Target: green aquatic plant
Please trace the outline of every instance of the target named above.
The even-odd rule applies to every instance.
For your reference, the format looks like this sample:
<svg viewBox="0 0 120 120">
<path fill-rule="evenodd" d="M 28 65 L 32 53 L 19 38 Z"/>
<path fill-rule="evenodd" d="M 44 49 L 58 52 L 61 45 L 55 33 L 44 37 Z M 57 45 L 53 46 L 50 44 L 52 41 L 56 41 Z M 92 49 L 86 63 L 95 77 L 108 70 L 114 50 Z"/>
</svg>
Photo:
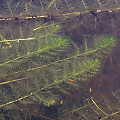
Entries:
<svg viewBox="0 0 120 120">
<path fill-rule="evenodd" d="M 8 104 L 11 109 L 15 105 L 17 101 L 21 104 L 35 104 L 36 102 L 40 104 L 44 104 L 45 106 L 49 106 L 57 104 L 61 98 L 61 94 L 70 94 L 65 90 L 65 85 L 71 85 L 75 87 L 82 81 L 86 81 L 93 77 L 101 71 L 101 67 L 103 64 L 102 59 L 103 61 L 107 54 L 112 51 L 112 49 L 115 45 L 116 40 L 114 36 L 104 36 L 96 37 L 91 44 L 85 43 L 85 46 L 89 47 L 82 47 L 82 52 L 80 49 L 74 42 L 67 37 L 59 34 L 58 33 L 61 27 L 57 22 L 57 24 L 53 24 L 48 25 L 44 25 L 33 30 L 35 32 L 33 38 L 20 39 L 16 40 L 7 40 L 1 36 L 0 55 L 1 56 L 0 63 L 0 97 L 1 103 L 0 107 L 7 106 Z M 103 52 L 105 54 L 100 55 L 99 52 Z M 76 82 L 71 82 L 70 80 L 74 80 Z"/>
<path fill-rule="evenodd" d="M 94 42 L 95 49 L 102 50 L 102 52 L 106 52 L 109 51 L 109 53 L 112 49 L 111 48 L 115 46 L 116 40 L 114 36 L 110 35 L 111 36 L 101 36 L 95 39 L 95 44 Z"/>
</svg>

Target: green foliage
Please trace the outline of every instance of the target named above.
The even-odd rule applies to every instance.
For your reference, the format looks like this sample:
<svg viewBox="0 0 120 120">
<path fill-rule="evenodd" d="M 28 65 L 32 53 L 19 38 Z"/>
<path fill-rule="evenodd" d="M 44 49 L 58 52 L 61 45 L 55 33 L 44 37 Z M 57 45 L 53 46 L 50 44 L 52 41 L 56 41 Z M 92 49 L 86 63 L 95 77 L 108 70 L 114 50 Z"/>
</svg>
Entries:
<svg viewBox="0 0 120 120">
<path fill-rule="evenodd" d="M 100 52 L 104 52 L 102 53 L 109 54 L 112 50 L 114 46 L 115 48 L 116 42 L 116 38 L 113 36 L 111 35 L 107 36 L 109 35 L 105 36 L 99 36 L 95 37 L 94 41 L 89 45 L 90 46 L 89 48 L 87 44 L 85 41 L 85 52 L 84 52 L 80 55 L 87 55 L 94 54 Z"/>
<path fill-rule="evenodd" d="M 98 58 L 92 59 L 91 59 L 87 57 L 86 59 L 85 57 L 85 61 L 84 59 L 82 63 L 79 63 L 80 60 L 74 61 L 73 66 L 73 72 L 70 74 L 73 74 L 72 79 L 84 80 L 84 81 L 89 79 L 89 78 L 94 76 L 99 70 L 100 66 L 100 60 Z"/>
<path fill-rule="evenodd" d="M 102 61 L 107 54 L 112 51 L 116 41 L 113 36 L 102 36 L 98 37 L 93 41 L 92 45 L 86 45 L 88 46 L 85 50 L 80 51 L 76 44 L 67 37 L 57 34 L 60 29 L 60 24 L 53 24 L 41 26 L 33 30 L 34 32 L 34 38 L 31 39 L 29 38 L 22 40 L 15 40 L 7 41 L 1 38 L 3 43 L 1 46 L 0 53 L 1 58 L 0 63 L 0 80 L 1 84 L 0 91 L 0 97 L 2 105 L 0 107 L 8 105 L 12 103 L 14 105 L 17 100 L 21 104 L 27 104 L 31 103 L 33 104 L 38 103 L 42 103 L 46 106 L 55 105 L 60 100 L 61 96 L 60 94 L 69 94 L 65 89 L 67 84 L 76 87 L 79 82 L 88 80 L 95 75 L 100 72 L 101 64 L 102 66 Z M 97 56 L 97 53 L 101 51 L 105 54 L 101 56 Z M 75 84 L 67 80 L 76 80 Z"/>
<path fill-rule="evenodd" d="M 106 51 L 111 51 L 112 49 L 111 48 L 115 46 L 116 40 L 114 36 L 101 36 L 95 39 L 95 45 L 94 43 L 95 49 L 101 50 L 105 52 Z"/>
</svg>

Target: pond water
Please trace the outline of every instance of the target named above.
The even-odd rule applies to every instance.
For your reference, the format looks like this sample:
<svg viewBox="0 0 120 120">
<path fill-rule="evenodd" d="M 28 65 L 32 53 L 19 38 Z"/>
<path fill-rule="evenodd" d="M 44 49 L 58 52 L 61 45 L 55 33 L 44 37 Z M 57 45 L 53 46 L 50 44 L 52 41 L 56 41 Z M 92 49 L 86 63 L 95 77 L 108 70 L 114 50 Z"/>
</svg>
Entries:
<svg viewBox="0 0 120 120">
<path fill-rule="evenodd" d="M 117 120 L 120 119 L 119 107 L 120 101 L 120 48 L 119 49 L 120 41 L 120 12 L 119 8 L 120 2 L 119 0 L 73 0 L 7 0 L 1 0 L 0 3 L 0 119 L 5 120 L 46 120 L 82 120 L 113 119 Z"/>
</svg>

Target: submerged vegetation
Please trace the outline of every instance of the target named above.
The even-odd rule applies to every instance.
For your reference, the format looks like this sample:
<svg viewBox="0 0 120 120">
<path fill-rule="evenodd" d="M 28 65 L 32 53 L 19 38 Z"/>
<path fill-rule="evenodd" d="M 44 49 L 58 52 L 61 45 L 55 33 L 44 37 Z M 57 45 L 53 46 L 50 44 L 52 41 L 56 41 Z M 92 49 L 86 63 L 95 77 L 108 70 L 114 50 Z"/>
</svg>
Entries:
<svg viewBox="0 0 120 120">
<path fill-rule="evenodd" d="M 42 104 L 46 106 L 57 105 L 62 98 L 62 94 L 68 94 L 70 93 L 66 90 L 66 86 L 69 85 L 77 88 L 82 81 L 86 81 L 93 77 L 97 74 L 101 72 L 102 65 L 103 65 L 107 55 L 109 55 L 115 45 L 116 41 L 115 37 L 111 35 L 101 36 L 95 37 L 91 43 L 84 41 L 84 45 L 80 47 L 75 44 L 72 40 L 66 36 L 59 35 L 60 28 L 61 28 L 60 24 L 52 24 L 48 25 L 44 25 L 33 30 L 34 32 L 34 37 L 32 38 L 7 40 L 1 35 L 0 54 L 0 58 L 1 56 L 0 63 L 0 108 L 4 107 L 7 109 L 13 109 L 16 105 L 20 106 L 26 104 L 26 105 L 30 104 L 34 105 L 35 103 Z"/>
<path fill-rule="evenodd" d="M 116 0 L 95 0 L 91 1 L 83 0 L 74 1 L 70 0 L 0 0 L 0 77 L 0 120 L 67 120 L 95 120 L 99 119 L 103 120 L 107 119 L 116 120 L 120 119 L 120 99 L 119 80 L 120 76 L 119 72 L 120 68 L 119 61 L 120 60 L 118 47 L 120 43 L 119 40 L 119 32 L 120 34 L 119 25 L 120 1 Z"/>
</svg>

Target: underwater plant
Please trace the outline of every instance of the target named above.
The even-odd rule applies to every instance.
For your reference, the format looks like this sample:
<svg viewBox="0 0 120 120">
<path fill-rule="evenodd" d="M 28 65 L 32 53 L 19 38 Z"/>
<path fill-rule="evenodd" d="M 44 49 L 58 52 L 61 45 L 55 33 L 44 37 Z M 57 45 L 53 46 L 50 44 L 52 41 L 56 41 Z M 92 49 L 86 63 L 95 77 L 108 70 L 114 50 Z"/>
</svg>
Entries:
<svg viewBox="0 0 120 120">
<path fill-rule="evenodd" d="M 73 119 L 76 120 L 81 119 L 79 120 L 107 119 L 119 119 L 118 115 L 119 111 L 119 88 L 119 79 L 117 82 L 116 76 L 117 68 L 116 61 L 119 62 L 119 59 L 114 51 L 119 48 L 116 47 L 116 35 L 119 39 L 119 8 L 120 2 L 117 0 L 104 1 L 94 0 L 92 2 L 83 0 L 77 1 L 61 0 L 63 1 L 55 0 L 1 0 L 0 3 L 0 76 L 0 119 L 5 120 L 34 120 L 35 115 L 36 116 L 41 119 L 52 119 L 69 120 Z M 115 100 L 109 94 L 111 90 Z M 117 100 L 118 104 L 110 104 Z M 105 94 L 107 94 L 108 98 L 103 98 Z M 110 66 L 108 59 L 110 58 L 111 65 Z M 116 56 L 116 60 L 111 58 Z M 108 74 L 109 78 L 105 78 Z M 113 77 L 113 81 L 109 80 Z M 113 85 L 115 89 L 111 87 Z"/>
<path fill-rule="evenodd" d="M 69 92 L 65 89 L 67 85 L 71 85 L 78 88 L 81 81 L 86 81 L 98 74 L 101 70 L 102 65 L 104 64 L 103 62 L 106 57 L 112 50 L 115 45 L 116 41 L 115 37 L 111 35 L 101 36 L 95 38 L 91 44 L 86 42 L 80 49 L 71 39 L 66 36 L 60 35 L 59 32 L 61 27 L 59 23 L 51 23 L 53 24 L 46 25 L 46 24 L 34 29 L 34 37 L 30 38 L 23 39 L 7 40 L 1 35 L 0 53 L 1 58 L 0 61 L 0 104 L 1 102 L 0 108 L 5 107 L 11 109 L 17 104 L 19 106 L 22 104 L 42 104 L 48 107 L 52 105 L 58 104 L 62 98 L 62 94 L 69 94 Z M 72 83 L 70 80 L 76 81 Z"/>
</svg>

